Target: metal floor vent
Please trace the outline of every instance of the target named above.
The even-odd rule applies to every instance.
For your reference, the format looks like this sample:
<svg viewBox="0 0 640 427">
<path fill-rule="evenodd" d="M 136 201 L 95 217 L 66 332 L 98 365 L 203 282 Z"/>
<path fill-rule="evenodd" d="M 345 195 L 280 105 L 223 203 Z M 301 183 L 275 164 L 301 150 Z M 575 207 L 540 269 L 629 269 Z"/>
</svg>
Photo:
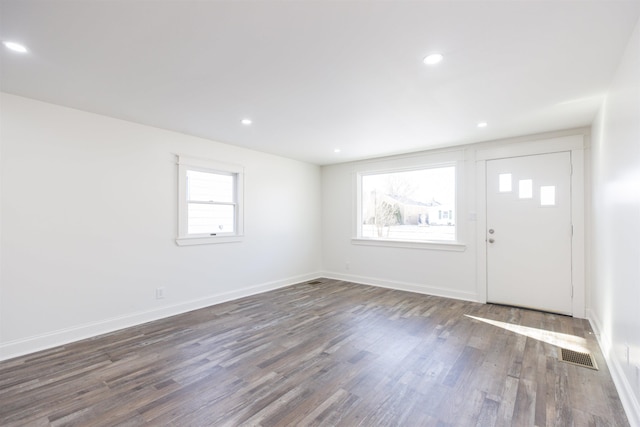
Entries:
<svg viewBox="0 0 640 427">
<path fill-rule="evenodd" d="M 595 360 L 591 354 L 587 353 L 578 352 L 564 348 L 560 348 L 560 360 L 569 363 L 580 366 L 586 367 L 591 369 L 598 370 Z"/>
<path fill-rule="evenodd" d="M 322 283 L 322 282 L 318 280 L 316 280 L 308 282 L 309 285 L 313 285 Z"/>
</svg>

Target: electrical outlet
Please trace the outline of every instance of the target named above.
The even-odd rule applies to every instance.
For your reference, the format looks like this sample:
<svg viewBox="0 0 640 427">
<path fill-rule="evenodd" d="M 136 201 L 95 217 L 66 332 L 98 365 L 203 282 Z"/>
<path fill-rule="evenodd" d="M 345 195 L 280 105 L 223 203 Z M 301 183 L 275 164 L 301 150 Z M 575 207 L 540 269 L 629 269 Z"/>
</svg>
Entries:
<svg viewBox="0 0 640 427">
<path fill-rule="evenodd" d="M 163 299 L 164 297 L 164 288 L 162 287 L 158 287 L 160 288 L 156 288 L 155 293 L 156 299 Z"/>
</svg>

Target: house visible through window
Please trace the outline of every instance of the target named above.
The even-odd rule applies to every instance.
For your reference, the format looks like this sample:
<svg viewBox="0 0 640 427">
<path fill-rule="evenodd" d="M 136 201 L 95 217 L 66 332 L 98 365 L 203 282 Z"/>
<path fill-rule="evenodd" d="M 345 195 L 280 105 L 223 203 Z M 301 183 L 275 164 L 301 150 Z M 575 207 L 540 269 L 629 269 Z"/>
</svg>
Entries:
<svg viewBox="0 0 640 427">
<path fill-rule="evenodd" d="M 456 199 L 456 166 L 447 166 L 410 170 L 361 174 L 359 186 L 360 191 L 359 200 L 358 237 L 367 239 L 419 241 L 456 241 L 455 205 Z"/>
<path fill-rule="evenodd" d="M 243 170 L 240 166 L 222 164 L 199 159 L 180 157 L 179 162 L 179 228 L 178 244 L 188 244 L 219 243 L 227 241 L 237 241 L 242 234 L 242 194 Z"/>
</svg>

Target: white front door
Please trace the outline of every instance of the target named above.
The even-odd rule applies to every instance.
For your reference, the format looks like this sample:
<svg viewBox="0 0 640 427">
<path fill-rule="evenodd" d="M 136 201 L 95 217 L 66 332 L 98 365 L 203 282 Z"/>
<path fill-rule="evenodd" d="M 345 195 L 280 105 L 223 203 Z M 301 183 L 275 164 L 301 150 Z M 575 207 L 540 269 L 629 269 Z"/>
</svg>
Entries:
<svg viewBox="0 0 640 427">
<path fill-rule="evenodd" d="M 488 302 L 518 306 L 571 315 L 572 309 L 571 244 L 572 236 L 571 213 L 571 154 L 567 152 L 535 155 L 487 161 L 487 298 Z"/>
</svg>

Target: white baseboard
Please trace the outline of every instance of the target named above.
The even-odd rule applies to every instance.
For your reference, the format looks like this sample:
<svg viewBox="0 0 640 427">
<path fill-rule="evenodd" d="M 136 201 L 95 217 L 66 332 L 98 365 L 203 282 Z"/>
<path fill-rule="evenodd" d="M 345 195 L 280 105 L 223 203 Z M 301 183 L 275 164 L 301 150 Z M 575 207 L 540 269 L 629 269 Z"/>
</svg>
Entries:
<svg viewBox="0 0 640 427">
<path fill-rule="evenodd" d="M 608 336 L 602 326 L 602 324 L 596 313 L 591 310 L 587 310 L 587 317 L 595 334 L 617 390 L 629 422 L 630 426 L 640 426 L 640 403 L 635 396 L 631 385 L 621 366 L 620 361 L 611 355 L 612 341 L 612 337 Z"/>
<path fill-rule="evenodd" d="M 313 273 L 265 283 L 176 304 L 146 311 L 84 324 L 39 335 L 0 344 L 0 361 L 24 355 L 108 333 L 125 328 L 183 313 L 225 302 L 277 289 L 321 277 L 320 273 Z"/>
<path fill-rule="evenodd" d="M 478 302 L 478 297 L 475 293 L 459 291 L 435 287 L 422 284 L 394 281 L 390 281 L 376 278 L 338 273 L 327 271 L 323 271 L 320 276 L 327 278 L 352 282 L 355 283 L 392 289 L 417 293 L 428 295 L 443 297 L 467 301 Z"/>
</svg>

